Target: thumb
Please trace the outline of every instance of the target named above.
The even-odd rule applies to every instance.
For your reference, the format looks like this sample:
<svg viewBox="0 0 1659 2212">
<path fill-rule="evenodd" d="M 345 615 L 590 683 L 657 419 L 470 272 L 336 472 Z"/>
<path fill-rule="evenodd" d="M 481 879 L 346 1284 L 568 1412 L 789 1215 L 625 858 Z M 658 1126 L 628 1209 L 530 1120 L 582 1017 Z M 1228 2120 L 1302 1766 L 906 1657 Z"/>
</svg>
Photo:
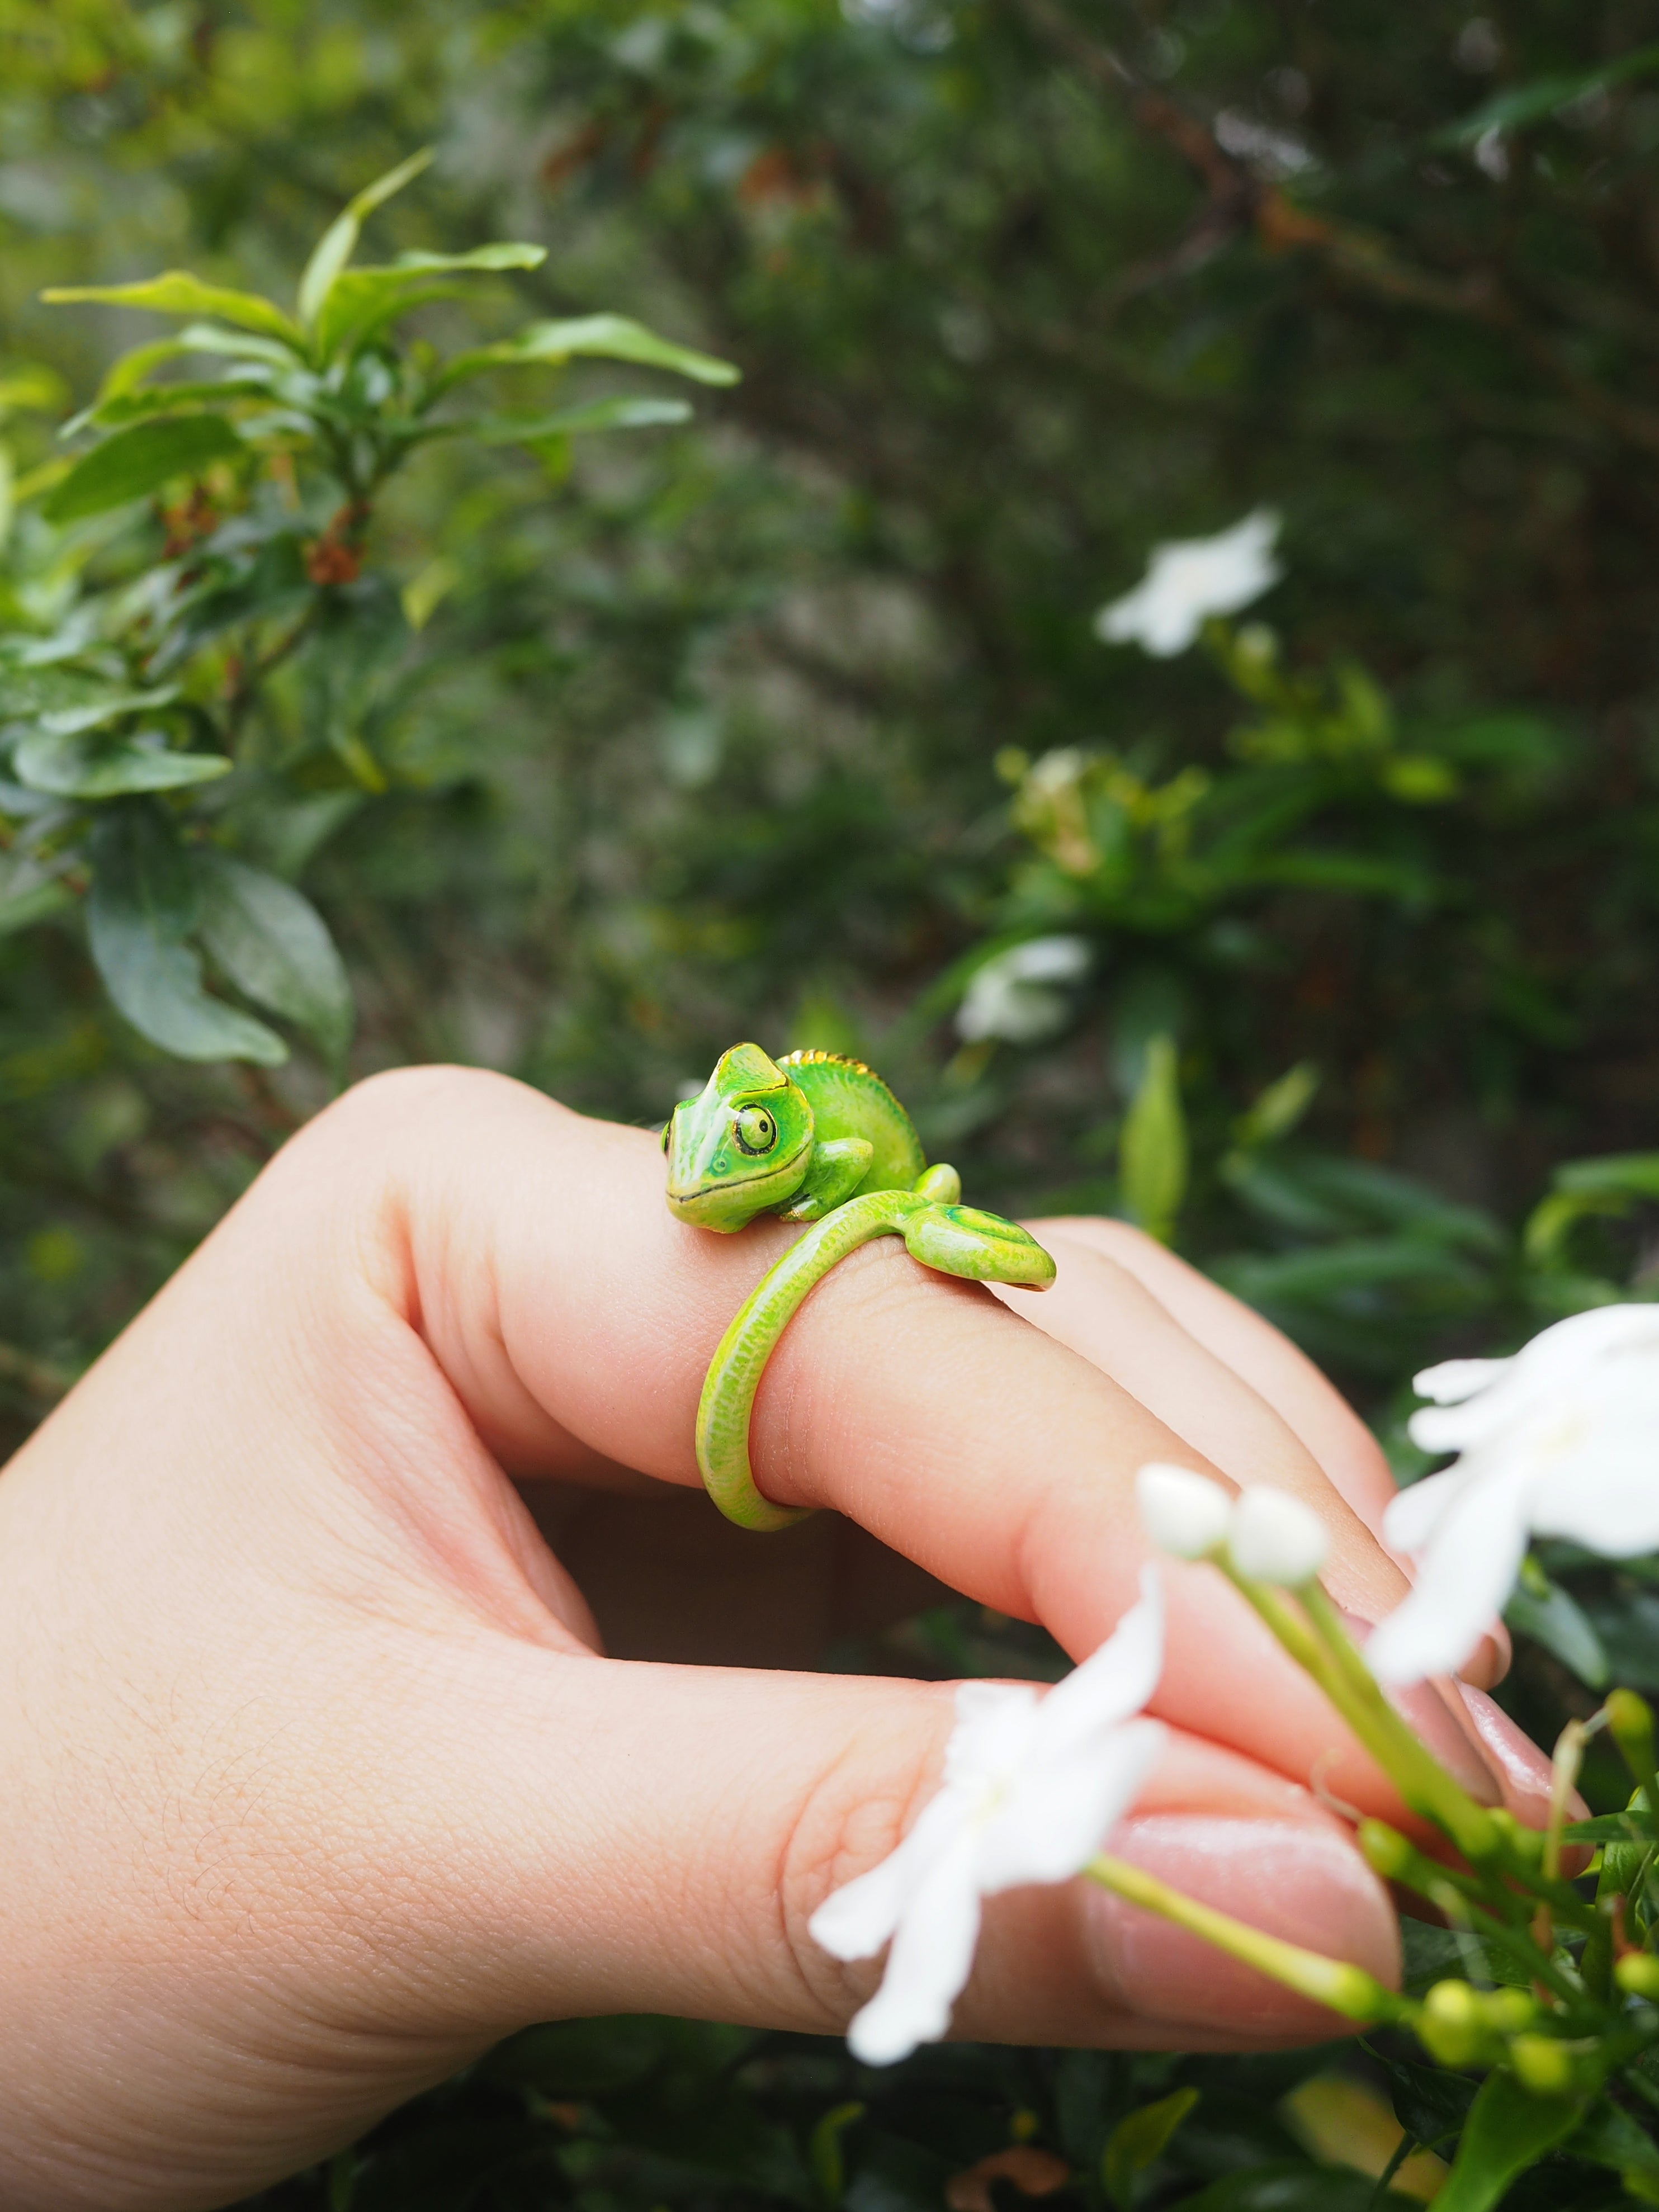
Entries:
<svg viewBox="0 0 1659 2212">
<path fill-rule="evenodd" d="M 422 1888 L 445 1907 L 428 1929 L 434 1969 L 447 1957 L 498 2029 L 559 2014 L 641 2009 L 818 2033 L 838 2033 L 875 1983 L 876 1966 L 842 1966 L 811 1942 L 806 1923 L 826 1895 L 887 1856 L 937 1787 L 953 1707 L 948 1685 L 605 1662 L 484 1637 L 470 1667 L 447 1676 L 441 1710 L 401 1735 L 417 1752 L 392 1790 L 404 1852 L 418 1833 L 444 1862 Z M 1223 2044 L 1329 2033 L 1328 2019 L 1165 1923 L 1132 1913 L 1085 1882 L 1074 1882 L 990 1900 L 974 1977 L 956 2012 L 956 2032 L 1007 2041 L 1091 2045 Z M 1192 1893 L 1234 1910 L 1243 1894 L 1252 1923 L 1395 1978 L 1398 1942 L 1388 1902 L 1340 1827 L 1297 1785 L 1203 1740 L 1172 1733 L 1169 1750 L 1114 1845 Z"/>
</svg>

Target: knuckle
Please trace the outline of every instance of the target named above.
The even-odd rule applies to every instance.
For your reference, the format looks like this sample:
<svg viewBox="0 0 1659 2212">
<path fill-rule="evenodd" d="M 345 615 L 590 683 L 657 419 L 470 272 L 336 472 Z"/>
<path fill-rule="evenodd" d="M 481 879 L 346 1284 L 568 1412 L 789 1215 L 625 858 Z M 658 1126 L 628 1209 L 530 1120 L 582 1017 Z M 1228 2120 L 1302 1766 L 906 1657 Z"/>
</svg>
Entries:
<svg viewBox="0 0 1659 2212">
<path fill-rule="evenodd" d="M 950 1721 L 949 1705 L 925 1692 L 937 1715 L 936 1741 L 918 1733 L 915 1711 L 878 1737 L 874 1730 L 861 1730 L 820 1773 L 803 1797 L 783 1838 L 775 1885 L 781 1944 L 799 1988 L 815 2014 L 838 2028 L 872 1988 L 880 1971 L 876 1960 L 840 1961 L 817 1946 L 808 1931 L 811 1916 L 829 1895 L 878 1863 L 896 1847 L 937 1786 L 940 1753 Z"/>
</svg>

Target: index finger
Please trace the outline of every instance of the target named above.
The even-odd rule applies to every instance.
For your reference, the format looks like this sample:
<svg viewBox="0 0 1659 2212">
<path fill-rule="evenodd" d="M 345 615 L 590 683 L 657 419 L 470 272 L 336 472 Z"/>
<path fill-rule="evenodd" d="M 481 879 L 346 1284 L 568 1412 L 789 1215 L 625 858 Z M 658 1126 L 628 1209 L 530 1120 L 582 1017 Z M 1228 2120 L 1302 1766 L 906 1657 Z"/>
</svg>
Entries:
<svg viewBox="0 0 1659 2212">
<path fill-rule="evenodd" d="M 693 1425 L 704 1369 L 729 1319 L 793 1233 L 775 1223 L 725 1237 L 671 1221 L 663 1201 L 661 1155 L 646 1133 L 585 1120 L 501 1079 L 436 1071 L 362 1089 L 301 1135 L 246 1203 L 280 1204 L 289 1175 L 346 1176 L 334 1219 L 380 1273 L 380 1291 L 418 1328 L 485 1439 L 517 1468 L 568 1472 L 592 1455 L 678 1483 L 696 1484 Z M 750 1453 L 760 1487 L 780 1504 L 836 1507 L 954 1588 L 1004 1613 L 1044 1624 L 1073 1656 L 1094 1650 L 1132 1600 L 1146 1547 L 1133 1506 L 1133 1475 L 1149 1459 L 1196 1456 L 1123 1385 L 1005 1310 L 981 1288 L 924 1270 L 886 1237 L 836 1267 L 785 1331 L 757 1399 Z M 1261 1625 L 1210 1569 L 1170 1566 L 1169 1661 L 1154 1710 L 1304 1783 L 1314 1773 L 1346 1801 L 1399 1814 L 1393 1795 Z M 1287 1454 L 1284 1483 L 1314 1501 L 1333 1532 L 1328 1584 L 1340 1605 L 1375 1620 L 1404 1593 L 1398 1571 L 1307 1456 Z M 383 1170 L 370 1189 L 361 1188 L 362 1115 L 370 1114 Z M 327 1124 L 354 1130 L 349 1144 L 331 1144 Z"/>
</svg>

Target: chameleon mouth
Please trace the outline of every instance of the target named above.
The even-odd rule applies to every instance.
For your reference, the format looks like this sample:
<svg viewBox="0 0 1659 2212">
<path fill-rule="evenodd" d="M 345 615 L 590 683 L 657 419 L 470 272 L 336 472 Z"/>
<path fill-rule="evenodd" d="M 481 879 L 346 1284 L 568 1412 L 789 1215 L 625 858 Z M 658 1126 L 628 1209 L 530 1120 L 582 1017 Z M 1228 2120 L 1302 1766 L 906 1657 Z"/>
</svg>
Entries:
<svg viewBox="0 0 1659 2212">
<path fill-rule="evenodd" d="M 780 1183 L 804 1167 L 811 1150 L 810 1139 L 786 1159 L 757 1163 L 751 1173 L 687 1189 L 676 1188 L 671 1180 L 666 1194 L 670 1207 L 684 1218 L 696 1221 L 698 1212 L 718 1209 L 734 1193 Z"/>
</svg>

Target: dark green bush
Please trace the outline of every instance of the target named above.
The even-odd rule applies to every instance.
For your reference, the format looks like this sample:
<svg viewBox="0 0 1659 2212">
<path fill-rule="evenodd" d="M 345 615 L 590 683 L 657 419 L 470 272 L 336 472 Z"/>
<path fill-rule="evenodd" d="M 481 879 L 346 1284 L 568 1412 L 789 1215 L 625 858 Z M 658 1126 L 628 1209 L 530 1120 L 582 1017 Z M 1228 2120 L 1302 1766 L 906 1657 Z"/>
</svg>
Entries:
<svg viewBox="0 0 1659 2212">
<path fill-rule="evenodd" d="M 1209 0 L 1086 9 L 1062 0 L 483 0 L 466 9 L 367 0 L 0 0 L 0 1397 L 19 1436 L 343 1076 L 437 1055 L 501 1066 L 592 1109 L 649 1121 L 736 1036 L 866 1050 L 989 1203 L 1134 1212 L 1304 1339 L 1392 1430 L 1413 1368 L 1652 1281 L 1659 1063 L 1659 588 L 1651 553 L 1659 10 L 1643 0 L 1408 9 Z M 1095 2204 L 1110 2128 L 1183 2083 L 1202 2091 L 1138 2201 L 1267 2208 L 1378 2201 L 1307 2161 L 1276 2100 L 1326 2057 L 1243 2063 L 938 2052 L 876 2081 L 828 2045 L 627 2022 L 542 2033 L 388 2126 L 368 2156 L 268 2200 L 353 2206 L 939 2202 L 943 2179 L 1014 2138 L 1056 2148 Z M 368 220 L 376 278 L 331 338 L 204 295 L 172 303 L 222 334 L 122 371 L 118 357 L 179 324 L 38 296 L 192 268 L 208 286 L 292 302 L 314 240 L 349 198 L 430 142 L 437 159 Z M 1212 532 L 1262 503 L 1283 514 L 1281 585 L 1174 659 L 1098 641 L 1095 611 L 1133 585 L 1155 542 Z M 1540 1561 L 1515 1701 L 1546 1732 L 1605 1674 L 1659 1683 L 1659 1627 L 1643 1578 Z M 959 1032 L 960 1003 L 990 958 L 1054 935 L 1085 948 L 1018 1043 Z M 1563 2163 L 1521 2186 L 1553 2206 L 1607 2201 L 1593 2166 Z M 709 356 L 742 370 L 673 424 L 661 368 L 714 378 Z M 437 364 L 483 344 L 468 436 Z M 939 1667 L 962 1665 L 963 1623 L 939 1620 Z"/>
</svg>

